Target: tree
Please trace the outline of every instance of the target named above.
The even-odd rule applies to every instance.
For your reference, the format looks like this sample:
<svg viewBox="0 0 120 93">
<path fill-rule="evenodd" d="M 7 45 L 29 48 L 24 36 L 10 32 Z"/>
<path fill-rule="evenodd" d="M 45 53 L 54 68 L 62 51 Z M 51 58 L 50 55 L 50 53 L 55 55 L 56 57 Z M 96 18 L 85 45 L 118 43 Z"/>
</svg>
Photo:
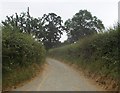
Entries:
<svg viewBox="0 0 120 93">
<path fill-rule="evenodd" d="M 16 12 L 16 14 L 9 17 L 7 15 L 7 19 L 4 21 L 2 21 L 2 22 L 4 26 L 4 27 L 8 27 L 12 28 L 13 33 L 15 31 L 20 31 L 22 33 L 27 33 L 35 37 L 35 39 L 40 40 L 38 41 L 42 41 L 46 48 L 47 49 L 52 48 L 56 46 L 62 42 L 58 41 L 60 40 L 62 33 L 63 35 L 62 31 L 64 30 L 64 26 L 63 28 L 62 23 L 64 21 L 62 21 L 60 16 L 58 16 L 54 13 L 49 13 L 48 15 L 44 14 L 45 15 L 41 18 L 37 18 L 31 17 L 29 11 L 29 7 L 26 13 L 21 13 L 19 16 Z"/>
<path fill-rule="evenodd" d="M 15 12 L 15 16 L 13 15 L 9 17 L 10 16 L 5 16 L 8 18 L 4 21 L 2 21 L 3 25 L 7 27 L 7 26 L 11 27 L 13 31 L 16 31 L 16 27 L 18 30 L 19 28 L 21 32 L 28 33 L 30 34 L 32 32 L 32 28 L 31 30 L 32 26 L 31 24 L 32 18 L 29 13 L 29 6 L 27 12 L 28 13 L 24 13 L 24 12 L 19 15 L 16 13 Z"/>
<path fill-rule="evenodd" d="M 62 26 L 62 22 L 64 21 L 62 21 L 60 16 L 58 16 L 54 13 L 49 13 L 48 15 L 44 14 L 44 16 L 43 16 L 41 21 L 43 25 L 44 30 L 43 28 L 43 34 L 46 34 L 42 36 L 44 36 L 42 40 L 46 48 L 46 49 L 53 48 L 59 44 L 60 43 L 59 39 L 60 41 L 61 36 L 63 33 L 64 27 Z"/>
<path fill-rule="evenodd" d="M 72 43 L 80 39 L 81 38 L 86 37 L 84 36 L 92 35 L 96 33 L 100 32 L 104 29 L 104 25 L 103 25 L 101 20 L 97 19 L 97 18 L 96 16 L 92 16 L 92 14 L 86 10 L 80 10 L 79 12 L 74 15 L 72 19 L 68 19 L 65 23 L 64 25 L 65 25 L 66 30 L 68 37 L 68 41 Z"/>
</svg>

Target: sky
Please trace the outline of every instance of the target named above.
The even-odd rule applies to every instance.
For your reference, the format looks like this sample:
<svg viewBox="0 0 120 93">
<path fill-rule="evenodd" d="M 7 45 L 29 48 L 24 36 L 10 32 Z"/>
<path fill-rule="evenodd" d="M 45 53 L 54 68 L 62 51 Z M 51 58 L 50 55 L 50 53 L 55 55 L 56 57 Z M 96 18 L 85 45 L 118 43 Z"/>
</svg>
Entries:
<svg viewBox="0 0 120 93">
<path fill-rule="evenodd" d="M 73 17 L 73 15 L 81 10 L 88 9 L 86 10 L 90 11 L 93 16 L 97 16 L 98 19 L 102 20 L 102 21 L 106 28 L 108 28 L 112 26 L 117 22 L 118 22 L 118 3 L 120 0 L 0 0 L 0 21 L 5 20 L 7 15 L 12 15 L 16 13 L 20 14 L 22 12 L 26 12 L 28 6 L 30 9 L 30 15 L 34 17 L 42 17 L 44 13 L 45 14 L 52 13 L 52 12 L 57 14 L 57 15 L 62 17 L 62 19 L 64 22 L 68 19 Z M 67 38 L 66 35 L 65 33 L 60 40 L 63 41 Z"/>
</svg>

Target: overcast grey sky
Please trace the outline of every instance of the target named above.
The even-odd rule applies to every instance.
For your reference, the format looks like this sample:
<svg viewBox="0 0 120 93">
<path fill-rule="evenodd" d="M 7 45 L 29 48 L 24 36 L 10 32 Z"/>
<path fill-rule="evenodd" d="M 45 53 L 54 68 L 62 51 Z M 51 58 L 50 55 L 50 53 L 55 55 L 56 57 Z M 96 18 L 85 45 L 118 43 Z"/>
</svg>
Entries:
<svg viewBox="0 0 120 93">
<path fill-rule="evenodd" d="M 80 10 L 82 9 L 86 9 L 91 12 L 93 16 L 96 16 L 103 21 L 103 25 L 104 23 L 105 27 L 108 27 L 113 26 L 118 20 L 118 1 L 120 1 L 120 0 L 0 0 L 0 20 L 4 20 L 7 15 L 9 15 L 9 16 L 17 12 L 19 15 L 22 12 L 26 12 L 28 7 L 30 8 L 30 12 L 31 16 L 36 17 L 42 17 L 44 13 L 45 14 L 52 12 L 53 12 L 62 17 L 62 20 L 67 20 L 68 18 L 72 18 L 72 16 Z M 64 39 L 66 38 L 65 36 Z"/>
</svg>

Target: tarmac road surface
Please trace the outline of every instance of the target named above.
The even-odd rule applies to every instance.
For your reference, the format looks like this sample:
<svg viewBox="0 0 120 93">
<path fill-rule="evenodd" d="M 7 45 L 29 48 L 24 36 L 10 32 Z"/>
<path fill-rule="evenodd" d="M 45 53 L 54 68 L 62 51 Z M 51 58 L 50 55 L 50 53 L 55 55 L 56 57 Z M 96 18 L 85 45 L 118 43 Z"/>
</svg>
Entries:
<svg viewBox="0 0 120 93">
<path fill-rule="evenodd" d="M 99 87 L 95 84 L 91 82 L 84 76 L 68 65 L 61 62 L 53 59 L 47 58 L 47 64 L 48 64 L 43 72 L 43 74 L 39 76 L 39 75 L 31 81 L 18 88 L 14 89 L 14 91 L 104 91 L 103 89 Z"/>
</svg>

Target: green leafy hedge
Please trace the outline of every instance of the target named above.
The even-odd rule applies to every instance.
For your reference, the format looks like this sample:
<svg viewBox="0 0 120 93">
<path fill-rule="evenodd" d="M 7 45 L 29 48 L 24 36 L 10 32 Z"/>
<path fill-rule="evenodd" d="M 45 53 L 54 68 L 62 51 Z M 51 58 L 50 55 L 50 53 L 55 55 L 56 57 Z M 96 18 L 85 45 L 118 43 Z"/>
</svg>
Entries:
<svg viewBox="0 0 120 93">
<path fill-rule="evenodd" d="M 120 75 L 119 70 L 120 72 L 120 67 L 119 69 L 120 63 L 120 59 L 119 55 L 120 51 L 119 52 L 120 44 L 120 28 L 113 28 L 115 29 L 110 29 L 110 30 L 104 33 L 95 35 L 93 36 L 87 37 L 79 41 L 74 44 L 64 46 L 59 48 L 53 49 L 49 51 L 49 56 L 62 60 L 61 59 L 70 63 L 76 64 L 81 67 L 81 68 L 86 69 L 92 73 L 95 73 L 99 75 L 100 76 L 106 76 L 106 77 L 114 79 L 117 83 L 119 81 Z"/>
<path fill-rule="evenodd" d="M 27 66 L 33 63 L 42 64 L 43 61 L 44 63 L 45 54 L 45 50 L 42 44 L 43 43 L 40 43 L 36 41 L 32 38 L 33 37 L 29 35 L 24 33 L 19 33 L 18 31 L 14 32 L 11 28 L 3 28 L 2 33 L 2 52 L 3 68 L 3 72 L 4 72 L 3 74 L 9 71 L 17 66 Z"/>
<path fill-rule="evenodd" d="M 44 47 L 42 44 L 42 42 L 39 42 L 34 39 L 33 38 L 30 34 L 24 33 L 20 33 L 18 29 L 17 29 L 13 31 L 11 27 L 3 27 L 2 30 L 2 69 L 3 85 L 3 89 L 6 89 L 7 87 L 11 87 L 16 85 L 17 84 L 29 79 L 35 75 L 37 69 L 39 69 L 45 61 L 45 55 L 46 55 Z"/>
</svg>

